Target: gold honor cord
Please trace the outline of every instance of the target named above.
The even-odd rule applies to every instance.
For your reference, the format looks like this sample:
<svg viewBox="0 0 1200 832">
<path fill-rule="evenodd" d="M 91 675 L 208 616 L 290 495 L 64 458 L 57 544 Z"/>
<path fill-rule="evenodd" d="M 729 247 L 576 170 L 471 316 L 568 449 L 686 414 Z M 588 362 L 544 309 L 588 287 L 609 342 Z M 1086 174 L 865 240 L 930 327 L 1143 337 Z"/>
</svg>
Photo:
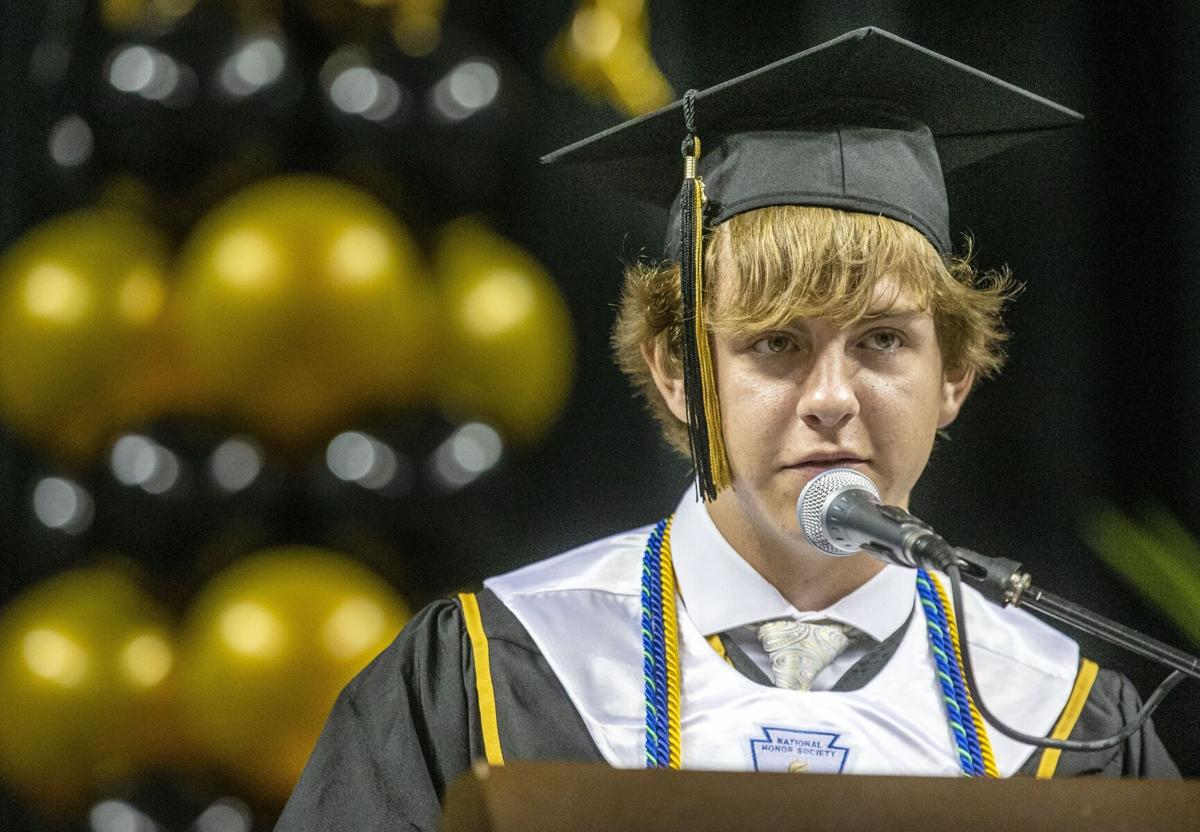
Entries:
<svg viewBox="0 0 1200 832">
<path fill-rule="evenodd" d="M 660 574 L 665 655 L 667 659 L 666 666 L 668 731 L 669 767 L 677 770 L 681 768 L 681 684 L 680 665 L 678 657 L 677 594 L 676 590 L 670 544 L 670 531 L 674 516 L 668 520 L 663 536 L 660 554 Z"/>
<path fill-rule="evenodd" d="M 999 775 L 986 725 L 976 706 L 972 692 L 965 682 L 965 672 L 962 665 L 961 650 L 955 619 L 955 611 L 943 586 L 936 576 L 931 575 L 933 585 L 945 611 L 955 660 L 958 665 L 959 673 L 964 680 L 963 687 L 965 691 L 969 707 L 970 716 L 975 728 L 979 743 L 986 776 L 990 778 L 998 778 Z"/>
</svg>

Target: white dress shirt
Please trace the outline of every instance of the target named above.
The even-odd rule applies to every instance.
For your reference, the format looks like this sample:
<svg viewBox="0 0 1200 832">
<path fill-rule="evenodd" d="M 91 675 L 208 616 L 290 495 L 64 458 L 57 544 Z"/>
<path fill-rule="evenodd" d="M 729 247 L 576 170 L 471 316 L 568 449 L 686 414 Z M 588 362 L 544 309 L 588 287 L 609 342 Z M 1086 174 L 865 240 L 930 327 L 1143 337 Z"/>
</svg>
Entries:
<svg viewBox="0 0 1200 832">
<path fill-rule="evenodd" d="M 815 678 L 811 690 L 829 690 L 864 654 L 904 625 L 913 608 L 914 570 L 888 564 L 867 582 L 826 609 L 799 611 L 731 547 L 716 527 L 703 504 L 689 491 L 679 502 L 672 527 L 671 549 L 678 590 L 688 613 L 706 637 L 725 632 L 769 678 L 773 678 L 770 661 L 757 636 L 757 625 L 765 621 L 788 618 L 800 621 L 830 620 L 850 625 L 863 634 Z"/>
</svg>

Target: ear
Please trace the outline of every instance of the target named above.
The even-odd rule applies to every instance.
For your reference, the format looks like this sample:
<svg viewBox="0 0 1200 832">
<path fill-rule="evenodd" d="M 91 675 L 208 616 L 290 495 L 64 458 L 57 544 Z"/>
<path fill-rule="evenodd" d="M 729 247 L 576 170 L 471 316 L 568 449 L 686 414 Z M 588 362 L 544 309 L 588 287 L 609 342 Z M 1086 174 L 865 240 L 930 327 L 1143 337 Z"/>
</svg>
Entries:
<svg viewBox="0 0 1200 832">
<path fill-rule="evenodd" d="M 656 338 L 650 341 L 643 342 L 640 347 L 642 355 L 649 369 L 656 386 L 673 415 L 682 422 L 687 423 L 687 413 L 683 379 L 672 365 L 664 338 Z"/>
<path fill-rule="evenodd" d="M 965 369 L 944 375 L 942 386 L 942 399 L 939 413 L 938 428 L 943 429 L 950 425 L 956 418 L 972 387 L 975 375 L 973 370 Z"/>
</svg>

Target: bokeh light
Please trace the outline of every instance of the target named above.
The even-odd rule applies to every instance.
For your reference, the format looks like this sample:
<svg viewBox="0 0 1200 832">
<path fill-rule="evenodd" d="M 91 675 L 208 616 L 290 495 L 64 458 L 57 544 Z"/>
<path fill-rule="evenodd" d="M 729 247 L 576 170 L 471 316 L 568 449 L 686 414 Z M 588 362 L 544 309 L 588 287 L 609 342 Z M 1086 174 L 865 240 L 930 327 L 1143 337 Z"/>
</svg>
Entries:
<svg viewBox="0 0 1200 832">
<path fill-rule="evenodd" d="M 32 490 L 31 501 L 34 515 L 46 528 L 58 530 L 76 536 L 89 528 L 94 517 L 95 507 L 90 493 L 80 484 L 68 478 L 53 476 L 39 479 Z"/>
<path fill-rule="evenodd" d="M 394 77 L 372 66 L 370 57 L 366 50 L 355 47 L 343 47 L 330 55 L 323 64 L 319 74 L 320 81 L 330 102 L 339 112 L 383 124 L 395 123 L 403 116 L 410 103 L 411 93 Z"/>
<path fill-rule="evenodd" d="M 332 439 L 326 449 L 326 464 L 330 471 L 341 480 L 356 483 L 364 488 L 375 490 L 381 490 L 394 486 L 405 492 L 411 487 L 412 473 L 411 461 L 397 453 L 395 449 L 371 435 L 357 431 L 348 431 L 340 434 Z"/>
<path fill-rule="evenodd" d="M 112 87 L 122 93 L 139 96 L 144 99 L 176 107 L 187 104 L 194 97 L 198 84 L 195 73 L 191 68 L 179 63 L 170 55 L 144 44 L 132 44 L 119 47 L 110 55 L 107 77 Z"/>
<path fill-rule="evenodd" d="M 88 815 L 91 832 L 157 832 L 159 826 L 149 817 L 132 805 L 124 801 L 116 800 L 103 800 L 92 807 Z"/>
<path fill-rule="evenodd" d="M 437 447 L 430 459 L 430 471 L 436 483 L 449 490 L 455 490 L 466 486 L 497 465 L 503 455 L 503 441 L 495 429 L 483 423 L 469 423 L 459 427 Z"/>
<path fill-rule="evenodd" d="M 222 491 L 232 494 L 247 488 L 255 482 L 262 472 L 265 462 L 265 455 L 260 443 L 249 437 L 240 435 L 228 438 L 214 449 L 209 460 L 209 473 L 212 480 Z"/>
<path fill-rule="evenodd" d="M 460 121 L 489 106 L 496 98 L 500 90 L 500 74 L 494 63 L 482 58 L 472 58 L 457 65 L 432 88 L 430 99 L 432 109 L 443 118 L 450 121 Z"/>
<path fill-rule="evenodd" d="M 193 824 L 194 832 L 250 832 L 253 825 L 253 814 L 247 804 L 240 799 L 227 797 L 213 802 L 197 817 Z"/>
<path fill-rule="evenodd" d="M 287 59 L 286 48 L 281 38 L 271 36 L 251 38 L 242 43 L 233 54 L 229 56 L 221 67 L 218 76 L 221 87 L 230 95 L 239 98 L 251 95 L 277 82 L 283 74 Z"/>
<path fill-rule="evenodd" d="M 180 459 L 175 453 L 148 437 L 141 435 L 128 435 L 120 437 L 114 444 L 110 456 L 110 466 L 114 477 L 123 485 L 139 487 L 149 494 L 161 495 L 171 490 L 180 481 L 182 468 Z"/>
<path fill-rule="evenodd" d="M 84 118 L 75 113 L 61 118 L 50 130 L 47 149 L 50 156 L 57 165 L 66 168 L 75 168 L 85 163 L 91 158 L 94 147 L 94 138 L 92 130 Z"/>
</svg>

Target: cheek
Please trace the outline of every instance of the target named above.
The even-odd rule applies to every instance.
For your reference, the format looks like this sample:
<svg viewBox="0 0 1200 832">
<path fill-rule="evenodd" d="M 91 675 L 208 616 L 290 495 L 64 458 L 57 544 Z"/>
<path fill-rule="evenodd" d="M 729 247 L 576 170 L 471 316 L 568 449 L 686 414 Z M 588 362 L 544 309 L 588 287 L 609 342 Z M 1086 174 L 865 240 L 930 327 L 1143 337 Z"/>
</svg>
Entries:
<svg viewBox="0 0 1200 832">
<path fill-rule="evenodd" d="M 770 469 L 771 462 L 789 429 L 789 421 L 795 412 L 795 386 L 786 379 L 765 378 L 760 374 L 745 371 L 731 361 L 724 373 L 717 375 L 724 437 L 729 461 L 734 478 L 744 484 L 757 481 L 763 472 Z"/>
<path fill-rule="evenodd" d="M 901 377 L 897 378 L 873 378 L 863 385 L 861 398 L 862 418 L 868 424 L 875 443 L 893 452 L 880 459 L 892 459 L 899 469 L 912 469 L 918 477 L 932 447 L 940 411 L 940 383 L 926 378 Z"/>
<path fill-rule="evenodd" d="M 787 421 L 794 412 L 796 389 L 788 379 L 765 378 L 760 374 L 742 372 L 735 366 L 725 375 L 719 378 L 718 384 L 723 421 L 727 427 L 736 429 L 740 432 L 756 433 Z"/>
<path fill-rule="evenodd" d="M 896 419 L 924 432 L 926 423 L 935 424 L 940 414 L 941 388 L 939 383 L 928 378 L 898 375 L 893 377 L 879 376 L 866 377 L 860 386 L 860 403 L 862 407 L 892 413 Z"/>
</svg>

